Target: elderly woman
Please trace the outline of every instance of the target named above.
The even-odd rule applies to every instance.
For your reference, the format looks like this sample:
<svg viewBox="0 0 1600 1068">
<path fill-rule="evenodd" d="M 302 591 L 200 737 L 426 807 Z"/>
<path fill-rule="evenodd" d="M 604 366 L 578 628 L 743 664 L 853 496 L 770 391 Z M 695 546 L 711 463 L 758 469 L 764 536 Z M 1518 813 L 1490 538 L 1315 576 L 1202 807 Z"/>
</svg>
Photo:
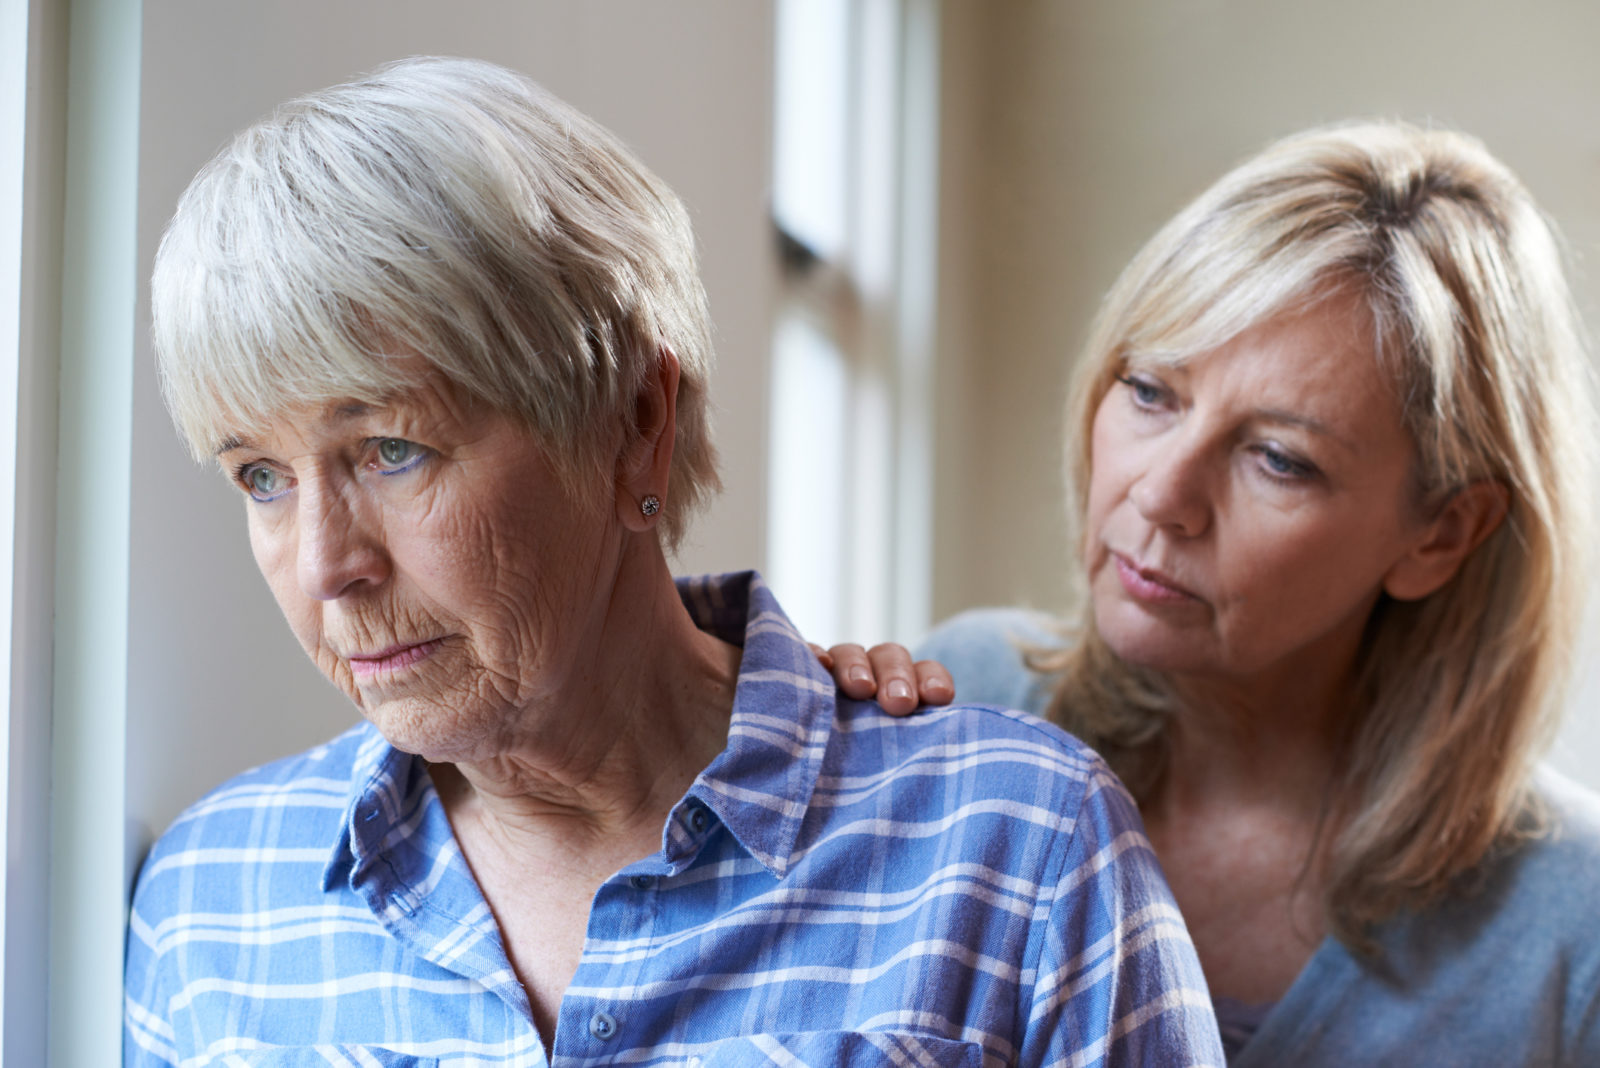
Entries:
<svg viewBox="0 0 1600 1068">
<path fill-rule="evenodd" d="M 1588 368 L 1551 231 L 1521 184 L 1473 139 L 1382 122 L 1314 130 L 1276 144 L 1221 179 L 1159 232 L 1118 279 L 1093 327 L 1068 408 L 1069 507 L 1084 589 L 1079 620 L 1063 626 L 1017 611 L 980 611 L 951 620 L 920 651 L 949 665 L 961 696 L 1045 714 L 1095 745 L 1130 786 L 1194 937 L 1237 1068 L 1289 1064 L 1600 1065 L 1600 803 L 1534 763 L 1559 703 L 1590 578 L 1596 420 Z M 912 678 L 903 649 L 833 649 L 838 677 Z"/>
<path fill-rule="evenodd" d="M 1127 795 L 1092 754 L 1063 734 L 1018 714 L 950 711 L 895 730 L 877 706 L 840 698 L 759 579 L 749 573 L 673 584 L 663 553 L 716 478 L 707 429 L 708 320 L 685 209 L 607 133 L 517 75 L 486 64 L 421 58 L 293 103 L 239 136 L 190 186 L 160 247 L 153 285 L 156 344 L 170 407 L 192 450 L 215 459 L 244 497 L 253 552 L 292 629 L 316 664 L 360 707 L 366 722 L 324 746 L 236 778 L 183 814 L 146 860 L 133 903 L 127 963 L 127 1064 L 1019 1064 L 1214 1064 L 1221 1057 L 1203 978 Z M 243 658 L 240 676 L 271 669 Z"/>
</svg>

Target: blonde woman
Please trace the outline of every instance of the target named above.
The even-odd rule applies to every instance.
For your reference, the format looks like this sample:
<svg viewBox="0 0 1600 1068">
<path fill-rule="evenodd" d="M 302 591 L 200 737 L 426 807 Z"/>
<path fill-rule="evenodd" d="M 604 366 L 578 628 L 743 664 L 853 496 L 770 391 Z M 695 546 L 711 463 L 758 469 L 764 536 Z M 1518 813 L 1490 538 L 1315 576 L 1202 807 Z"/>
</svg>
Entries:
<svg viewBox="0 0 1600 1068">
<path fill-rule="evenodd" d="M 1594 797 L 1534 765 L 1560 702 L 1589 579 L 1596 418 L 1587 364 L 1552 232 L 1520 182 L 1472 138 L 1392 122 L 1317 129 L 1279 142 L 1227 175 L 1169 222 L 1132 261 L 1106 299 L 1078 370 L 1067 413 L 1068 497 L 1083 593 L 1079 618 L 1064 625 L 1009 609 L 965 614 L 942 626 L 918 652 L 949 666 L 960 698 L 1030 709 L 1070 729 L 1102 752 L 1131 788 L 1196 942 L 1234 1065 L 1600 1065 L 1600 809 Z M 943 680 L 896 648 L 837 647 L 831 662 L 845 688 L 944 699 Z"/>
</svg>

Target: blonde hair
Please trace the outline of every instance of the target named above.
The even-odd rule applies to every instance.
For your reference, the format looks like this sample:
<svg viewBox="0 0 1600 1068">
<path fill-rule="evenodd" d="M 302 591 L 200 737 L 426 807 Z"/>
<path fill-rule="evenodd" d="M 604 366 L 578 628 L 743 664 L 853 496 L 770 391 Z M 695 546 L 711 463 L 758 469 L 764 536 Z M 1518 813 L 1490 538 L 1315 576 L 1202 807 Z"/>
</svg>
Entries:
<svg viewBox="0 0 1600 1068">
<path fill-rule="evenodd" d="M 192 453 L 209 457 L 227 436 L 258 427 L 291 405 L 353 399 L 375 404 L 417 383 L 415 354 L 466 396 L 523 421 L 572 489 L 590 493 L 613 477 L 619 437 L 631 429 L 632 406 L 668 348 L 681 365 L 674 455 L 661 526 L 674 544 L 690 510 L 718 485 L 705 394 L 712 356 L 709 317 L 688 214 L 676 196 L 607 131 L 521 75 L 482 61 L 418 56 L 289 103 L 240 134 L 199 173 L 184 194 L 158 250 L 152 283 L 153 335 L 166 402 Z"/>
<path fill-rule="evenodd" d="M 1349 725 L 1328 811 L 1327 917 L 1334 932 L 1360 946 L 1372 922 L 1434 899 L 1537 817 L 1527 775 L 1554 722 L 1581 620 L 1592 539 L 1595 411 L 1590 371 L 1553 232 L 1520 182 L 1473 138 L 1394 122 L 1370 122 L 1319 128 L 1278 142 L 1228 174 L 1177 215 L 1141 250 L 1112 287 L 1094 324 L 1067 408 L 1068 497 L 1075 545 L 1082 546 L 1094 414 L 1128 356 L 1175 362 L 1211 349 L 1270 317 L 1340 294 L 1354 294 L 1371 312 L 1377 358 L 1398 385 L 1403 421 L 1416 448 L 1418 504 L 1430 509 L 1469 481 L 1494 479 L 1510 493 L 1508 516 L 1444 588 L 1417 602 L 1381 598 L 1368 625 L 1356 683 L 1361 710 Z M 1137 794 L 1148 795 L 1162 777 L 1171 697 L 1159 674 L 1124 663 L 1098 638 L 1086 597 L 1075 645 L 1060 655 L 1035 657 L 1035 667 L 1064 672 L 1049 714 L 1105 753 Z"/>
</svg>

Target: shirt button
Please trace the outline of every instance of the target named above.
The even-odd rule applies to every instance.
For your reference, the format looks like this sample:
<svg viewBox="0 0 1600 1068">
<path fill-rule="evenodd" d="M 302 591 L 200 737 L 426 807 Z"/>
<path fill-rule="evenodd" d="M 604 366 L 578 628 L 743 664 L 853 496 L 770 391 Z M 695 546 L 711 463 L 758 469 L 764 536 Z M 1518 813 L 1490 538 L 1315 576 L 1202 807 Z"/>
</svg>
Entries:
<svg viewBox="0 0 1600 1068">
<path fill-rule="evenodd" d="M 589 1022 L 589 1028 L 593 1036 L 599 1040 L 606 1041 L 610 1039 L 617 1033 L 617 1023 L 612 1016 L 602 1011 L 594 1013 Z"/>
<path fill-rule="evenodd" d="M 692 830 L 697 833 L 703 832 L 707 827 L 709 820 L 707 812 L 704 807 L 696 806 L 691 810 L 689 822 Z"/>
<path fill-rule="evenodd" d="M 657 879 L 653 876 L 647 875 L 635 875 L 629 880 L 634 890 L 645 891 L 654 887 Z"/>
</svg>

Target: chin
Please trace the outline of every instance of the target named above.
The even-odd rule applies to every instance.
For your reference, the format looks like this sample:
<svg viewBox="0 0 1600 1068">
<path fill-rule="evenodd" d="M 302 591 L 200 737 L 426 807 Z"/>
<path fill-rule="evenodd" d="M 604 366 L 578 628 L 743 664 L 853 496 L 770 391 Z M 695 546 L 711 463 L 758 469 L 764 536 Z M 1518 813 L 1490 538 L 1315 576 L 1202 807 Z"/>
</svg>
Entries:
<svg viewBox="0 0 1600 1068">
<path fill-rule="evenodd" d="M 1192 673 L 1199 665 L 1196 658 L 1158 643 L 1144 642 L 1122 642 L 1106 637 L 1106 644 L 1117 657 L 1130 665 L 1149 670 L 1170 674 Z"/>
<path fill-rule="evenodd" d="M 433 763 L 457 763 L 470 759 L 481 746 L 485 732 L 473 729 L 457 709 L 432 701 L 401 698 L 384 700 L 369 700 L 362 702 L 363 714 L 393 747 L 399 750 L 419 756 Z"/>
<path fill-rule="evenodd" d="M 1160 620 L 1149 618 L 1132 605 L 1120 604 L 1108 612 L 1096 611 L 1096 628 L 1103 642 L 1121 660 L 1140 668 L 1174 674 L 1202 672 L 1217 666 L 1215 651 L 1209 648 L 1198 648 L 1193 635 L 1176 633 L 1174 628 Z"/>
</svg>

